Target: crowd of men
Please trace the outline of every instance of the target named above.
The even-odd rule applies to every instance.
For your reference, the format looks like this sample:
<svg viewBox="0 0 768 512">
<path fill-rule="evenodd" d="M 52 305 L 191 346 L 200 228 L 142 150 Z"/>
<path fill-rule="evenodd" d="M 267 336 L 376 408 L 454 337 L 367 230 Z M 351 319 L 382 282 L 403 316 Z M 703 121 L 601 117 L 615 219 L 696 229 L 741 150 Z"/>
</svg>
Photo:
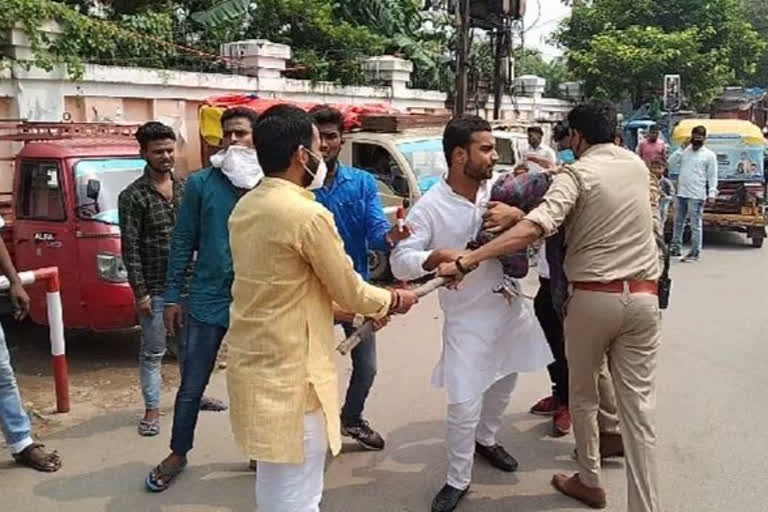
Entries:
<svg viewBox="0 0 768 512">
<path fill-rule="evenodd" d="M 549 187 L 536 207 L 526 210 L 490 199 L 498 156 L 490 124 L 475 116 L 456 116 L 444 129 L 443 147 L 449 170 L 410 210 L 404 226 L 391 226 L 383 212 L 373 176 L 338 160 L 344 140 L 342 113 L 321 105 L 308 113 L 291 105 L 277 105 L 258 115 L 246 108 L 233 108 L 222 114 L 222 149 L 210 158 L 211 165 L 183 180 L 174 175 L 176 134 L 158 121 L 144 124 L 136 133 L 146 171 L 119 196 L 119 208 L 124 257 L 143 335 L 138 362 L 145 413 L 136 427 L 142 437 L 160 433 L 161 363 L 169 336 L 176 339 L 181 380 L 175 401 L 169 454 L 144 477 L 148 490 L 163 492 L 186 467 L 200 410 L 223 411 L 228 405 L 204 394 L 223 342 L 229 347 L 227 379 L 232 432 L 256 473 L 256 501 L 261 512 L 318 512 L 327 452 L 338 455 L 344 435 L 370 450 L 384 450 L 386 442 L 362 414 L 377 371 L 375 336 L 367 336 L 352 352 L 353 369 L 343 405 L 338 398 L 333 324 L 341 324 L 347 336 L 370 318 L 380 330 L 391 315 L 407 313 L 419 300 L 408 288 L 385 289 L 368 283 L 367 251 L 390 251 L 393 275 L 406 282 L 436 273 L 452 281 L 438 292 L 444 316 L 442 353 L 431 378 L 434 385 L 445 388 L 448 468 L 445 483 L 433 500 L 432 512 L 452 512 L 470 488 L 475 453 L 503 472 L 516 471 L 519 463 L 495 438 L 520 373 L 549 367 L 553 393 L 530 408 L 532 413 L 553 416 L 553 435 L 564 436 L 573 427 L 579 473 L 552 477 L 554 488 L 597 509 L 607 507 L 600 476 L 600 459 L 626 455 L 629 512 L 660 511 L 655 450 L 655 374 L 661 334 L 658 288 L 663 248 L 661 232 L 670 202 L 676 201 L 672 254 L 679 255 L 686 218 L 690 219 L 694 242 L 686 260 L 697 261 L 701 251 L 701 209 L 717 195 L 716 161 L 704 145 L 706 130 L 695 127 L 689 144 L 670 156 L 655 126 L 634 153 L 616 144 L 616 108 L 608 102 L 593 101 L 575 107 L 553 134 L 557 152 L 543 144 L 543 129 L 531 126 L 523 162 L 514 172 L 521 176 L 545 175 Z M 32 440 L 3 338 L 0 344 L 0 418 L 3 432 L 16 461 L 43 471 L 57 471 L 62 460 Z M 540 285 L 532 313 L 521 294 L 498 292 L 508 280 L 499 257 L 523 250 L 542 239 L 538 269 Z M 0 266 L 9 280 L 18 317 L 26 313 L 29 301 L 1 241 Z M 499 235 L 471 251 L 467 245 L 483 229 Z M 682 168 L 677 192 L 666 177 L 667 162 Z"/>
</svg>

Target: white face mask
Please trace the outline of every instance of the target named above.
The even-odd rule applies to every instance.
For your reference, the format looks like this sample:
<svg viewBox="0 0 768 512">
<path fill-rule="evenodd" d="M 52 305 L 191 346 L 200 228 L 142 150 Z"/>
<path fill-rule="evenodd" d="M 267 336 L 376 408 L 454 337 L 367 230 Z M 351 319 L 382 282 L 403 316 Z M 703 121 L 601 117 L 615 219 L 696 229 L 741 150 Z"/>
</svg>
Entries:
<svg viewBox="0 0 768 512">
<path fill-rule="evenodd" d="M 313 173 L 305 164 L 304 169 L 309 175 L 313 177 L 311 183 L 307 186 L 307 190 L 317 190 L 323 186 L 327 175 L 327 165 L 323 159 L 311 151 L 306 149 L 304 150 L 319 162 L 318 169 Z"/>
<path fill-rule="evenodd" d="M 223 173 L 235 187 L 249 190 L 255 187 L 262 179 L 264 175 L 258 160 L 257 152 L 252 148 L 247 146 L 233 145 L 225 150 L 222 150 L 210 157 L 210 161 L 213 166 L 221 169 Z"/>
</svg>

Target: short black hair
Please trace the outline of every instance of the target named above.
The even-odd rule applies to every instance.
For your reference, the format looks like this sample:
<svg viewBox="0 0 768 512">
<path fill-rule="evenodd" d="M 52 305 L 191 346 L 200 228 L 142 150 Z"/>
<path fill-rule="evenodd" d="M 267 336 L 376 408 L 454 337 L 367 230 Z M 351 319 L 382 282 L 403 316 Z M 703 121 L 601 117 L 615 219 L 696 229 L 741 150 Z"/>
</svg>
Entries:
<svg viewBox="0 0 768 512">
<path fill-rule="evenodd" d="M 648 129 L 649 132 L 659 132 L 660 130 L 660 126 L 657 124 L 652 124 Z"/>
<path fill-rule="evenodd" d="M 344 116 L 339 110 L 328 105 L 318 105 L 309 110 L 309 113 L 316 125 L 327 124 L 331 124 L 337 127 L 340 133 L 344 133 Z"/>
<path fill-rule="evenodd" d="M 559 142 L 567 137 L 569 133 L 569 130 L 567 125 L 563 123 L 558 123 L 554 126 L 553 131 L 552 138 L 554 142 Z"/>
<path fill-rule="evenodd" d="M 222 126 L 229 120 L 237 118 L 244 118 L 249 120 L 253 131 L 255 131 L 256 124 L 259 116 L 257 112 L 249 108 L 240 106 L 242 107 L 232 107 L 225 110 L 221 117 L 220 122 Z"/>
<path fill-rule="evenodd" d="M 542 128 L 539 126 L 531 126 L 527 128 L 527 133 L 537 133 L 541 136 L 543 137 L 544 133 Z"/>
<path fill-rule="evenodd" d="M 298 106 L 286 103 L 281 103 L 272 106 L 262 112 L 259 116 L 258 121 L 261 121 L 271 116 L 277 115 L 294 114 L 305 114 L 306 116 L 306 111 Z"/>
<path fill-rule="evenodd" d="M 490 123 L 478 116 L 465 114 L 457 116 L 450 120 L 445 129 L 443 137 L 443 148 L 445 157 L 449 167 L 451 163 L 452 152 L 458 147 L 468 149 L 473 134 L 480 132 L 488 132 L 492 131 Z"/>
<path fill-rule="evenodd" d="M 569 112 L 568 117 L 568 123 L 571 129 L 579 132 L 590 145 L 605 143 L 613 143 L 617 133 L 617 111 L 615 106 L 612 102 L 601 99 L 593 99 L 586 103 L 578 105 Z"/>
<path fill-rule="evenodd" d="M 171 140 L 176 141 L 176 135 L 171 127 L 156 121 L 151 121 L 144 124 L 137 129 L 135 136 L 142 150 L 146 150 L 149 143 L 153 141 L 162 140 Z"/>
<path fill-rule="evenodd" d="M 279 104 L 268 109 L 260 116 L 254 134 L 254 141 L 260 164 L 265 174 L 270 175 L 278 174 L 285 171 L 290 165 L 292 156 L 301 145 L 310 150 L 313 134 L 313 122 L 307 113 L 300 108 L 285 104 Z"/>
<path fill-rule="evenodd" d="M 707 131 L 705 126 L 701 125 L 700 125 L 693 128 L 691 133 L 692 135 L 697 134 L 699 134 L 705 137 L 707 136 Z"/>
</svg>

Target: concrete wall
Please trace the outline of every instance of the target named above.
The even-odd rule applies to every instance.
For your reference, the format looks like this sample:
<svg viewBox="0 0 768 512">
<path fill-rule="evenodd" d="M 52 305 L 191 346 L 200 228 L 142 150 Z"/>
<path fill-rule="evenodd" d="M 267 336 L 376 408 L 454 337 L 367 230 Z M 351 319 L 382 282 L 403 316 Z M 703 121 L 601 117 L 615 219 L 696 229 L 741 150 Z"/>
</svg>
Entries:
<svg viewBox="0 0 768 512">
<path fill-rule="evenodd" d="M 198 134 L 197 111 L 201 103 L 210 96 L 237 93 L 255 93 L 264 98 L 282 98 L 299 101 L 361 104 L 366 103 L 383 103 L 403 111 L 427 112 L 444 110 L 446 96 L 441 92 L 407 89 L 401 81 L 385 86 L 347 87 L 330 84 L 280 78 L 203 73 L 94 65 L 88 65 L 81 80 L 73 83 L 60 68 L 50 72 L 37 69 L 27 71 L 19 69 L 0 71 L 0 117 L 19 117 L 36 121 L 62 121 L 66 116 L 74 121 L 142 122 L 156 119 L 173 126 L 179 137 L 178 171 L 186 173 L 200 167 L 200 144 Z M 535 96 L 515 98 L 505 97 L 502 108 L 502 120 L 561 119 L 571 106 L 568 102 Z M 0 192 L 6 179 L 7 171 L 0 178 Z M 0 157 L 7 153 L 7 149 L 0 145 Z M 493 110 L 480 113 L 490 118 Z"/>
</svg>

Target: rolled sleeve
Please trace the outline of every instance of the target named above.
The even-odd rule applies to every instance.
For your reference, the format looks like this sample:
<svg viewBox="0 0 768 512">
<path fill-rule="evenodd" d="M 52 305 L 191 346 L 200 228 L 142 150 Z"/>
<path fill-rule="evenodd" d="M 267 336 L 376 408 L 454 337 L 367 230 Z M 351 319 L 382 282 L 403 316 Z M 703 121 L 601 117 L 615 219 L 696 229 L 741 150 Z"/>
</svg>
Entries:
<svg viewBox="0 0 768 512">
<path fill-rule="evenodd" d="M 408 215 L 407 222 L 412 232 L 411 236 L 399 242 L 390 255 L 390 268 L 395 278 L 402 281 L 411 281 L 429 274 L 424 268 L 424 264 L 432 253 L 431 247 L 431 231 L 428 220 L 417 205 Z"/>
<path fill-rule="evenodd" d="M 579 194 L 579 189 L 575 179 L 567 173 L 560 173 L 554 176 L 553 182 L 549 189 L 545 195 L 542 203 L 526 215 L 525 219 L 539 226 L 543 231 L 544 236 L 548 237 L 554 234 L 563 223 L 577 201 Z"/>
</svg>

